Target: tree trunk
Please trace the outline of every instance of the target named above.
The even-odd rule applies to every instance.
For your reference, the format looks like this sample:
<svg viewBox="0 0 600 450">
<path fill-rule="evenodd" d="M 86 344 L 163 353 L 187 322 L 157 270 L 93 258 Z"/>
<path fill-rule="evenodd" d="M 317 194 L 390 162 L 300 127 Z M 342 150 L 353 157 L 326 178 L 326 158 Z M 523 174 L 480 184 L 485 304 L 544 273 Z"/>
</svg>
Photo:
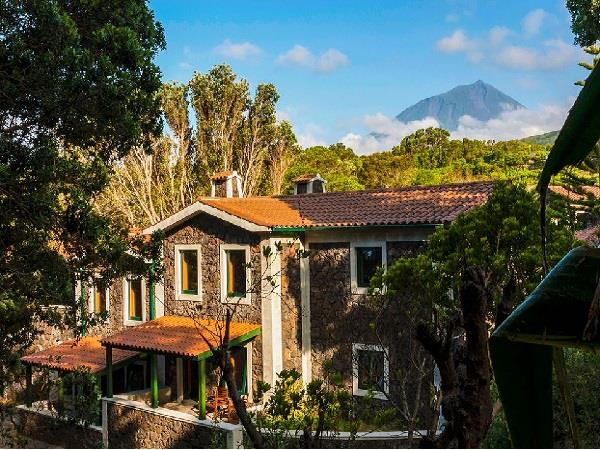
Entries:
<svg viewBox="0 0 600 450">
<path fill-rule="evenodd" d="M 258 430 L 247 411 L 244 403 L 238 392 L 233 369 L 228 357 L 227 362 L 222 366 L 223 376 L 227 385 L 229 394 L 234 406 L 239 419 L 246 432 L 253 443 L 255 448 L 264 448 L 264 439 L 262 435 Z"/>
<path fill-rule="evenodd" d="M 420 324 L 417 330 L 417 338 L 434 359 L 440 372 L 442 401 L 441 406 L 442 414 L 447 422 L 443 432 L 436 438 L 425 437 L 421 442 L 421 448 L 446 448 L 452 446 L 463 448 L 477 448 L 487 432 L 492 418 L 492 405 L 490 389 L 491 371 L 488 350 L 488 330 L 486 320 L 488 294 L 482 270 L 477 267 L 468 267 L 461 280 L 460 297 L 462 313 L 462 322 L 458 316 L 450 319 L 445 330 L 437 334 L 424 324 Z M 455 336 L 455 330 L 460 324 L 464 330 L 464 344 L 457 343 L 461 336 Z"/>
<path fill-rule="evenodd" d="M 486 434 L 491 422 L 493 408 L 490 389 L 491 379 L 491 371 L 488 348 L 488 327 L 486 321 L 488 298 L 488 292 L 485 284 L 483 271 L 477 267 L 468 267 L 461 284 L 460 296 L 466 339 L 466 379 L 461 397 L 464 414 L 464 419 L 458 441 L 459 447 L 470 448 L 477 448 Z"/>
</svg>

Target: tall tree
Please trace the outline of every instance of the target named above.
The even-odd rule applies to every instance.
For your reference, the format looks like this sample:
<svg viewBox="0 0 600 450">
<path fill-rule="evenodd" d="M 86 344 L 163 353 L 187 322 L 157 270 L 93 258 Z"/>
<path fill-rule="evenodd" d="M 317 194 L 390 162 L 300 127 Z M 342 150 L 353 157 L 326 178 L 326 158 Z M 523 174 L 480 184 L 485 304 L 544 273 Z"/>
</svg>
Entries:
<svg viewBox="0 0 600 450">
<path fill-rule="evenodd" d="M 210 176 L 212 172 L 231 169 L 234 163 L 235 149 L 238 143 L 239 135 L 244 119 L 244 113 L 249 107 L 248 84 L 244 79 L 239 80 L 229 65 L 216 65 L 207 74 L 195 73 L 189 83 L 191 96 L 191 103 L 196 116 L 196 146 L 199 156 L 206 168 L 206 175 Z"/>
<path fill-rule="evenodd" d="M 59 320 L 45 306 L 59 303 L 72 306 L 74 300 L 73 273 L 102 269 L 108 274 L 122 263 L 127 246 L 120 229 L 94 213 L 90 201 L 106 185 L 112 162 L 122 157 L 145 136 L 160 130 L 156 93 L 160 86 L 159 70 L 152 59 L 165 43 L 162 29 L 143 0 L 109 0 L 101 2 L 54 0 L 1 0 L 0 6 L 0 155 L 0 308 L 3 318 L 0 325 L 0 388 L 9 381 L 16 356 L 32 342 L 40 320 Z"/>
<path fill-rule="evenodd" d="M 285 174 L 300 151 L 300 149 L 298 145 L 290 123 L 286 121 L 282 121 L 277 127 L 269 148 L 266 160 L 266 172 L 268 176 L 267 182 L 270 186 L 270 192 L 275 195 L 281 194 L 283 186 Z"/>
<path fill-rule="evenodd" d="M 567 0 L 566 5 L 571 15 L 572 29 L 575 39 L 575 43 L 581 46 L 590 46 L 600 40 L 600 3 L 596 0 Z"/>
</svg>

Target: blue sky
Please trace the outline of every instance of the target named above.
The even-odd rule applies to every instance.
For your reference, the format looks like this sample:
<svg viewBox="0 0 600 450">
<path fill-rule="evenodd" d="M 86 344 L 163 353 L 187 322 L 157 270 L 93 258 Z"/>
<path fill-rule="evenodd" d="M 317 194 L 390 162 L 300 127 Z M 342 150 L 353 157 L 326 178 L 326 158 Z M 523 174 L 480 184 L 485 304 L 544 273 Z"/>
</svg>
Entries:
<svg viewBox="0 0 600 450">
<path fill-rule="evenodd" d="M 572 83 L 586 74 L 577 64 L 583 54 L 573 43 L 568 13 L 562 0 L 425 0 L 381 1 L 330 0 L 324 1 L 202 1 L 152 0 L 150 4 L 166 31 L 167 47 L 157 58 L 165 80 L 188 81 L 194 71 L 204 72 L 217 63 L 226 62 L 253 86 L 262 82 L 274 82 L 281 96 L 278 107 L 280 117 L 291 121 L 301 144 L 305 145 L 333 143 L 342 140 L 362 153 L 385 149 L 414 129 L 431 123 L 402 124 L 392 119 L 395 115 L 418 100 L 443 92 L 459 84 L 469 84 L 481 78 L 523 103 L 530 111 L 509 112 L 495 123 L 474 123 L 466 118 L 464 126 L 454 134 L 501 139 L 557 129 L 578 91 Z M 391 137 L 385 142 L 375 142 L 366 137 L 370 131 L 384 132 Z"/>
</svg>

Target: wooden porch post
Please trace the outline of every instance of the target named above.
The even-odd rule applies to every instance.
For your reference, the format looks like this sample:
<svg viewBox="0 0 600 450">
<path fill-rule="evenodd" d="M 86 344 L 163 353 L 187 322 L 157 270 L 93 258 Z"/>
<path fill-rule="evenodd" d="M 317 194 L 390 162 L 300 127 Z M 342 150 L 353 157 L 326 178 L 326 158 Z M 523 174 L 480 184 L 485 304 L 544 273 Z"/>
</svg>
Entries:
<svg viewBox="0 0 600 450">
<path fill-rule="evenodd" d="M 108 346 L 106 348 L 106 365 L 107 387 L 107 397 L 112 399 L 113 395 L 113 381 L 112 358 L 112 347 Z"/>
<path fill-rule="evenodd" d="M 206 365 L 206 359 L 198 359 L 199 389 L 198 393 L 199 397 L 199 418 L 202 420 L 206 419 Z"/>
<path fill-rule="evenodd" d="M 157 408 L 159 403 L 158 394 L 158 367 L 157 356 L 155 352 L 150 355 L 151 375 L 151 404 L 152 408 Z"/>
<path fill-rule="evenodd" d="M 32 405 L 32 366 L 30 365 L 26 365 L 26 386 L 25 399 L 25 403 L 27 407 L 31 407 Z"/>
<path fill-rule="evenodd" d="M 149 290 L 149 319 L 154 320 L 156 315 L 155 310 L 156 309 L 155 304 L 155 262 L 156 261 L 152 260 L 149 270 L 149 285 L 150 283 Z"/>
</svg>

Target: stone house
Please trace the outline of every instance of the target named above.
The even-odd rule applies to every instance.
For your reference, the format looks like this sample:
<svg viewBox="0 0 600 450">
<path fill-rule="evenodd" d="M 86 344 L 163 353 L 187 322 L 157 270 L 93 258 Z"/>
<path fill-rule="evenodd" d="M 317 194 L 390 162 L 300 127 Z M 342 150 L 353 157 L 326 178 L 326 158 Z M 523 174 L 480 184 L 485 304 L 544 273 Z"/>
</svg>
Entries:
<svg viewBox="0 0 600 450">
<path fill-rule="evenodd" d="M 165 401 L 198 398 L 200 365 L 158 345 L 171 339 L 167 329 L 154 327 L 141 345 L 119 347 L 120 338 L 140 329 L 137 338 L 152 325 L 151 317 L 184 317 L 205 320 L 223 320 L 226 307 L 233 311 L 233 321 L 238 324 L 254 324 L 260 331 L 243 340 L 233 355 L 239 387 L 251 400 L 253 388 L 260 379 L 273 385 L 282 369 L 294 369 L 301 373 L 304 383 L 323 376 L 326 367 L 342 374 L 345 383 L 355 396 L 372 395 L 382 400 L 400 395 L 401 377 L 408 363 L 411 337 L 406 331 L 409 319 L 400 302 L 395 302 L 384 314 L 368 294 L 370 278 L 378 268 L 389 266 L 398 257 L 418 254 L 436 227 L 448 225 L 460 214 L 484 203 L 493 190 L 493 184 L 488 182 L 409 187 L 397 189 L 327 193 L 323 179 L 318 174 L 297 178 L 293 195 L 243 198 L 240 178 L 235 171 L 213 175 L 211 196 L 200 198 L 192 204 L 141 232 L 149 234 L 160 230 L 165 236 L 162 252 L 165 276 L 154 284 L 143 278 L 124 278 L 104 287 L 97 279 L 77 288 L 89 312 L 107 312 L 107 323 L 88 330 L 88 334 L 102 337 L 101 345 L 129 350 L 158 352 L 157 366 L 159 385 L 171 388 Z M 116 393 L 151 387 L 149 358 L 143 358 L 114 372 L 111 365 L 111 395 L 113 379 Z M 209 384 L 217 383 L 209 359 L 206 370 Z"/>
<path fill-rule="evenodd" d="M 234 321 L 261 324 L 262 331 L 240 362 L 248 365 L 248 387 L 260 379 L 273 384 L 282 369 L 295 369 L 301 373 L 305 382 L 323 375 L 324 361 L 343 375 L 355 395 L 365 395 L 369 389 L 374 389 L 376 397 L 384 398 L 388 394 L 397 394 L 392 379 L 402 365 L 410 337 L 394 331 L 403 329 L 406 318 L 399 303 L 380 320 L 379 329 L 388 331 L 376 336 L 371 325 L 379 312 L 367 295 L 370 278 L 378 267 L 389 265 L 398 257 L 418 253 L 436 227 L 447 225 L 460 214 L 485 202 L 494 185 L 485 182 L 371 191 L 326 193 L 324 180 L 319 175 L 299 177 L 295 189 L 296 195 L 242 198 L 240 178 L 233 172 L 213 176 L 213 196 L 202 198 L 166 219 L 143 230 L 147 235 L 160 229 L 165 235 L 163 253 L 165 272 L 163 282 L 157 286 L 157 297 L 165 315 L 190 315 L 190 310 L 201 311 L 200 316 L 216 319 L 223 316 L 223 304 L 235 304 Z M 270 258 L 265 256 L 264 248 L 271 248 Z M 359 368 L 361 360 L 370 370 Z M 124 326 L 133 325 L 126 318 Z"/>
</svg>

